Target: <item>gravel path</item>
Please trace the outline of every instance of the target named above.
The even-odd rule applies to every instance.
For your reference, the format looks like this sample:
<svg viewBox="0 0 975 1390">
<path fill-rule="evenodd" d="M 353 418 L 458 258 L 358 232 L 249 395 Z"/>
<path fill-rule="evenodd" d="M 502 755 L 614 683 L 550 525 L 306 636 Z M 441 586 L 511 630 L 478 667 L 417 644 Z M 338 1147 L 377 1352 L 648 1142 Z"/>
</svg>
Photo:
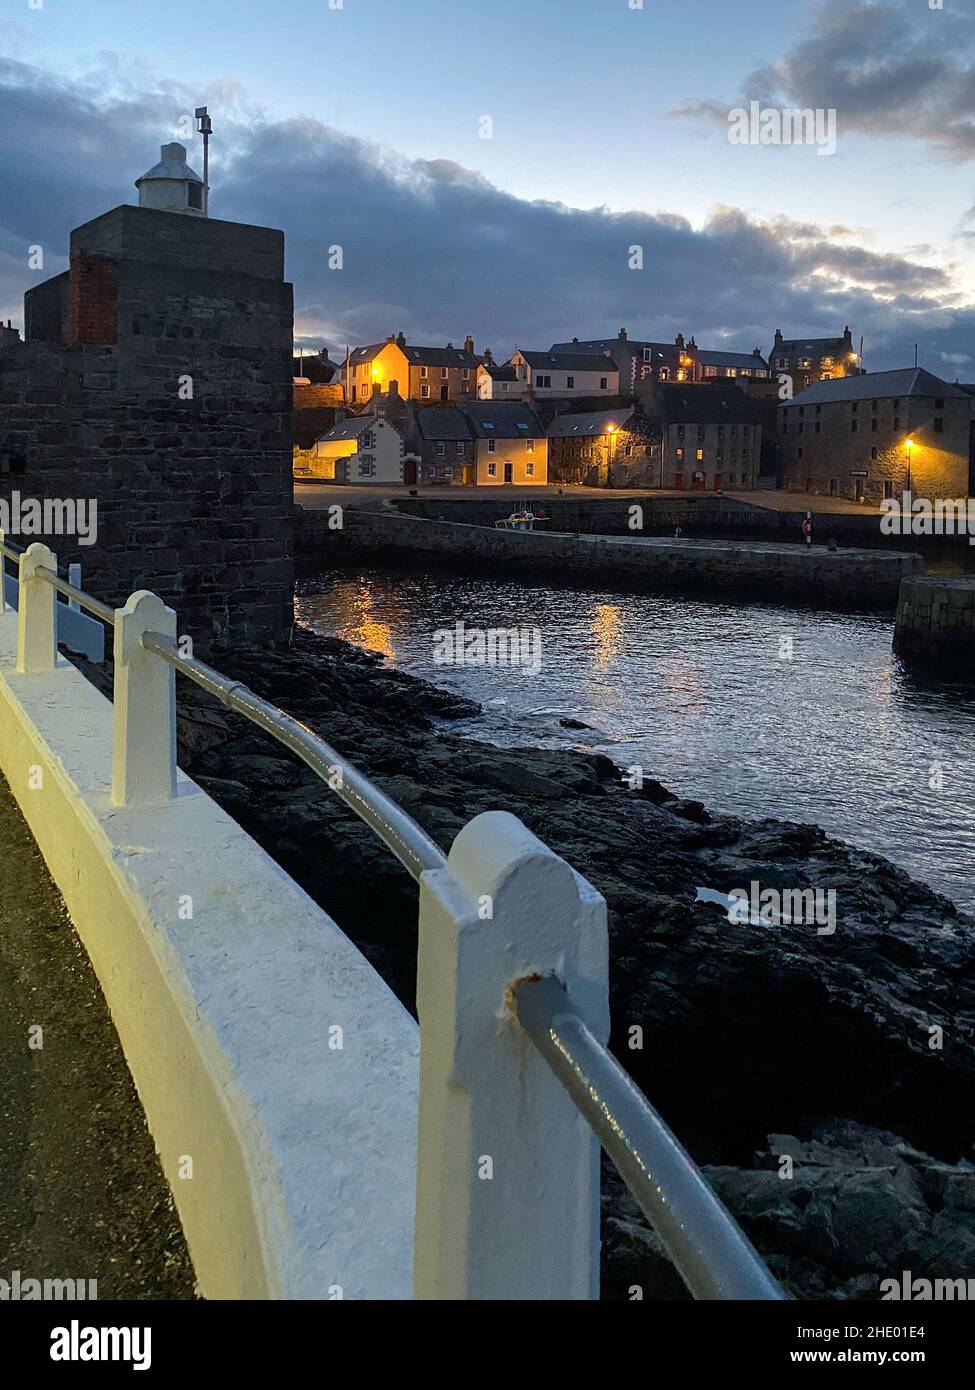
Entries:
<svg viewBox="0 0 975 1390">
<path fill-rule="evenodd" d="M 4 780 L 0 777 L 0 1278 L 9 1280 L 14 1269 L 25 1279 L 96 1279 L 98 1299 L 192 1299 L 194 1276 L 181 1230 L 110 1015 L 91 966 L 37 848 Z M 43 1030 L 43 1047 L 29 1046 L 39 1027 Z"/>
</svg>

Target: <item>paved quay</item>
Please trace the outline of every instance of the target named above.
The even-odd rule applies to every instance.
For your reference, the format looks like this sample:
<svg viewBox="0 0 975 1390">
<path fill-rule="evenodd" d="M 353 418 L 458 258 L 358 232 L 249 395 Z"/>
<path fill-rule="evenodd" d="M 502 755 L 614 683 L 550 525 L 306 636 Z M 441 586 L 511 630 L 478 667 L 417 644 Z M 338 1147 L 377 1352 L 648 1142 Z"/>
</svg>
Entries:
<svg viewBox="0 0 975 1390">
<path fill-rule="evenodd" d="M 180 1226 L 115 1031 L 97 981 L 58 892 L 5 781 L 0 776 L 0 1278 L 10 1283 L 15 1270 L 24 1279 L 97 1280 L 97 1299 L 193 1299 L 194 1276 Z M 29 1045 L 42 1037 L 43 1047 Z"/>
</svg>

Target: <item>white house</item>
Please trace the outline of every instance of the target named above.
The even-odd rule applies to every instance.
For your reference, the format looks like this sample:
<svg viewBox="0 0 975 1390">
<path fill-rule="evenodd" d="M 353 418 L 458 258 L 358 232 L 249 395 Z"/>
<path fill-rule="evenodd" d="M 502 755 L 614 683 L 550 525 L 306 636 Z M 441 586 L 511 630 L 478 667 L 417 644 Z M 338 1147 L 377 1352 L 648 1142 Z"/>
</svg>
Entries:
<svg viewBox="0 0 975 1390">
<path fill-rule="evenodd" d="M 537 399 L 575 397 L 615 396 L 619 394 L 620 384 L 619 368 L 608 354 L 592 353 L 559 353 L 527 351 L 517 349 L 507 364 L 515 369 L 518 393 L 530 388 Z"/>
</svg>

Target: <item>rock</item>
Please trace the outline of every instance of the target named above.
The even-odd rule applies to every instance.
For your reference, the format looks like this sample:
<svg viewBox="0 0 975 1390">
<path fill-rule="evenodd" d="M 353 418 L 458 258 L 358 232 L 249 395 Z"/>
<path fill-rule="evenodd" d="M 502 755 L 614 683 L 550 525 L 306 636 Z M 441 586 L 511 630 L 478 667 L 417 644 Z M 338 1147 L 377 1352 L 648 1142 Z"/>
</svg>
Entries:
<svg viewBox="0 0 975 1390">
<path fill-rule="evenodd" d="M 780 1277 L 804 1298 L 875 1297 L 878 1277 L 909 1268 L 919 1277 L 967 1276 L 975 1228 L 971 1159 L 975 1117 L 975 921 L 881 857 L 831 839 L 817 826 L 716 815 L 645 777 L 639 789 L 605 755 L 574 750 L 500 749 L 434 726 L 433 719 L 476 718 L 477 706 L 395 671 L 346 644 L 299 631 L 292 648 L 229 652 L 214 664 L 310 726 L 405 807 L 446 851 L 460 826 L 484 810 L 512 811 L 606 896 L 609 908 L 612 1041 L 624 1066 L 715 1183 Z M 416 886 L 381 843 L 303 764 L 253 727 L 181 681 L 179 707 L 180 762 L 354 939 L 410 1010 L 415 1006 Z M 826 936 L 805 925 L 752 926 L 694 898 L 700 885 L 726 893 L 753 881 L 782 888 L 818 887 L 836 892 L 837 930 Z M 641 1282 L 663 1297 L 681 1296 L 668 1265 L 615 1181 L 605 1192 L 605 1277 L 610 1298 Z M 777 1176 L 781 1152 L 791 1152 L 796 1174 L 789 1184 Z M 642 1049 L 626 1045 L 634 1024 L 642 1028 Z M 87 667 L 104 689 L 106 671 Z"/>
</svg>

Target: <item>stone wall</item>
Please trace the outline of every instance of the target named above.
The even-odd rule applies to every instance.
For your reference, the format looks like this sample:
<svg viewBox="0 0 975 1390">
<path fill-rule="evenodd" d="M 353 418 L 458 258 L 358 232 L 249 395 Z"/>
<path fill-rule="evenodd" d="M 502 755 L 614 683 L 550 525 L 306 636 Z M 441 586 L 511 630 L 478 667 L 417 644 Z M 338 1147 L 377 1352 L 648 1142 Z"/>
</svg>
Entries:
<svg viewBox="0 0 975 1390">
<path fill-rule="evenodd" d="M 344 508 L 342 528 L 336 529 L 328 512 L 299 511 L 297 537 L 299 552 L 321 563 L 341 563 L 362 558 L 383 562 L 447 566 L 453 571 L 517 574 L 551 583 L 622 583 L 627 587 L 853 608 L 894 608 L 901 579 L 924 572 L 921 556 L 902 552 L 815 548 L 809 553 L 800 545 L 672 539 L 663 537 L 626 539 L 607 536 L 518 532 L 407 517 L 391 512 Z"/>
<path fill-rule="evenodd" d="M 0 347 L 0 453 L 12 471 L 0 475 L 0 499 L 17 489 L 24 497 L 93 499 L 98 505 L 97 542 L 82 548 L 76 536 L 12 536 L 20 544 L 44 538 L 63 563 L 82 562 L 85 587 L 107 602 L 120 603 L 136 588 L 154 589 L 179 612 L 180 626 L 204 651 L 212 643 L 283 639 L 291 627 L 293 589 L 293 514 L 291 466 L 292 294 L 283 277 L 283 235 L 276 231 L 124 205 L 71 233 L 71 271 L 27 293 L 28 340 Z"/>
<path fill-rule="evenodd" d="M 895 623 L 894 652 L 904 660 L 941 668 L 958 677 L 975 682 L 975 577 L 913 577 L 901 583 Z"/>
</svg>

